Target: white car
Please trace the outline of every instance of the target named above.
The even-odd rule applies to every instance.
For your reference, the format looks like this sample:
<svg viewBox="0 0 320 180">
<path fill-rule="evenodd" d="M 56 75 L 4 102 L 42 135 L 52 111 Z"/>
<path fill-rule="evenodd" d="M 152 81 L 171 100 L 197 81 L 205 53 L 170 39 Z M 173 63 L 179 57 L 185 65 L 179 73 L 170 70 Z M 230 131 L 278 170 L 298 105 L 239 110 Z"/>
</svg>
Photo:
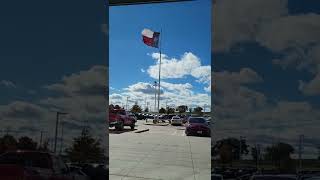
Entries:
<svg viewBox="0 0 320 180">
<path fill-rule="evenodd" d="M 171 125 L 182 125 L 183 123 L 182 119 L 183 121 L 183 119 L 178 116 L 173 116 L 175 117 L 172 117 L 171 121 Z"/>
</svg>

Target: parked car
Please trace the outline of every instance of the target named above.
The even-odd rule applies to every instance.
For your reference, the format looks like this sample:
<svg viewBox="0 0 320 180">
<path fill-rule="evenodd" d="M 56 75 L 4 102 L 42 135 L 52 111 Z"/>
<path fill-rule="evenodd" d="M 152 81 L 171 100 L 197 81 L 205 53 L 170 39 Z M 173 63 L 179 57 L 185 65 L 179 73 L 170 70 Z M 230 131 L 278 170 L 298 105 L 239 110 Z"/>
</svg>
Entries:
<svg viewBox="0 0 320 180">
<path fill-rule="evenodd" d="M 128 112 L 123 109 L 110 109 L 109 112 L 109 127 L 114 127 L 118 130 L 123 130 L 124 128 L 124 126 L 131 126 L 129 127 L 133 130 L 135 126 L 136 121 L 135 118 L 131 117 L 129 112 Z"/>
<path fill-rule="evenodd" d="M 129 112 L 129 117 L 133 118 L 135 121 L 136 122 L 137 122 L 137 118 L 135 114 L 130 114 Z"/>
<path fill-rule="evenodd" d="M 136 113 L 137 120 L 145 120 L 146 118 L 145 114 L 138 113 L 137 115 Z"/>
<path fill-rule="evenodd" d="M 183 123 L 182 122 L 182 118 L 179 117 L 179 116 L 176 116 L 172 117 L 172 118 L 170 122 L 171 122 L 171 125 L 182 125 Z"/>
<path fill-rule="evenodd" d="M 188 136 L 193 135 L 209 136 L 210 138 L 211 134 L 211 130 L 210 127 L 207 122 L 203 117 L 189 117 L 188 122 L 186 124 L 185 134 Z"/>
<path fill-rule="evenodd" d="M 1 155 L 0 156 L 0 180 L 16 180 L 20 179 L 27 180 L 40 180 L 44 179 L 57 180 L 75 180 L 76 178 L 72 171 L 68 167 L 62 160 L 60 157 L 50 153 L 45 152 L 31 151 L 14 151 L 10 152 L 7 152 Z"/>
</svg>

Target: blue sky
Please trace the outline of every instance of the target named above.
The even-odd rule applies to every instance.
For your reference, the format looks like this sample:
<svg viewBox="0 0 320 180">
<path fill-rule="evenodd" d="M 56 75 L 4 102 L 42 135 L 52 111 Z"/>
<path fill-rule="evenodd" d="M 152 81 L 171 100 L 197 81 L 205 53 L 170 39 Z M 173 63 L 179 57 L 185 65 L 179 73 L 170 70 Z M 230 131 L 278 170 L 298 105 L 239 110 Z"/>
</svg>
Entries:
<svg viewBox="0 0 320 180">
<path fill-rule="evenodd" d="M 109 22 L 110 26 L 109 39 L 109 61 L 110 71 L 109 82 L 111 95 L 115 93 L 117 94 L 126 93 L 124 89 L 139 82 L 148 83 L 153 83 L 156 79 L 152 78 L 148 72 L 150 66 L 155 65 L 156 61 L 151 56 L 152 53 L 158 53 L 158 49 L 146 46 L 142 41 L 141 31 L 146 27 L 154 31 L 159 31 L 162 29 L 161 39 L 162 37 L 162 53 L 167 55 L 170 62 L 174 57 L 179 61 L 185 53 L 189 52 L 198 58 L 202 66 L 210 66 L 211 58 L 211 0 L 201 0 L 199 1 L 189 2 L 169 3 L 146 5 L 139 5 L 115 7 L 110 7 Z M 192 85 L 191 91 L 196 94 L 205 94 L 210 98 L 210 92 L 203 90 L 209 84 L 197 82 L 198 78 L 187 74 L 182 77 L 176 78 L 163 78 L 163 81 L 174 84 L 184 84 L 188 83 Z M 205 102 L 209 104 L 209 99 Z"/>
</svg>

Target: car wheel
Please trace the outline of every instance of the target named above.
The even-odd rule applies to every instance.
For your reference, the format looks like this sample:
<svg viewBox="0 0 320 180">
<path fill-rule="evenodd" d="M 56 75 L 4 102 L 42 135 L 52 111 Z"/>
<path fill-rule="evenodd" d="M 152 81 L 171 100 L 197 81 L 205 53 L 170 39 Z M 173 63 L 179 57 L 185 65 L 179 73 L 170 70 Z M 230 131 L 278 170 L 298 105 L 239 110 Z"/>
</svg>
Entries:
<svg viewBox="0 0 320 180">
<path fill-rule="evenodd" d="M 123 130 L 124 129 L 124 125 L 122 121 L 119 121 L 121 122 L 114 127 L 118 130 Z"/>
<path fill-rule="evenodd" d="M 130 126 L 131 130 L 134 130 L 135 126 L 135 124 L 134 124 Z"/>
</svg>

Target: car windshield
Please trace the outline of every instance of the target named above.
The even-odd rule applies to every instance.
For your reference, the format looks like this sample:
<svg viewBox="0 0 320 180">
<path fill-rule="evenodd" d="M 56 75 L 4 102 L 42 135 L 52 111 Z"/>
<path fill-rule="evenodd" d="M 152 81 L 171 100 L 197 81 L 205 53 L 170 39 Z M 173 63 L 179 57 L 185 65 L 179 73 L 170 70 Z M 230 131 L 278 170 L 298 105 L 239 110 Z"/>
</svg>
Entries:
<svg viewBox="0 0 320 180">
<path fill-rule="evenodd" d="M 203 118 L 190 118 L 189 121 L 189 123 L 206 123 L 206 120 Z"/>
<path fill-rule="evenodd" d="M 0 156 L 0 164 L 11 164 L 20 165 L 28 167 L 47 168 L 51 167 L 50 166 L 49 162 L 50 163 L 48 155 L 44 153 L 28 152 L 30 153 L 7 153 Z"/>
</svg>

